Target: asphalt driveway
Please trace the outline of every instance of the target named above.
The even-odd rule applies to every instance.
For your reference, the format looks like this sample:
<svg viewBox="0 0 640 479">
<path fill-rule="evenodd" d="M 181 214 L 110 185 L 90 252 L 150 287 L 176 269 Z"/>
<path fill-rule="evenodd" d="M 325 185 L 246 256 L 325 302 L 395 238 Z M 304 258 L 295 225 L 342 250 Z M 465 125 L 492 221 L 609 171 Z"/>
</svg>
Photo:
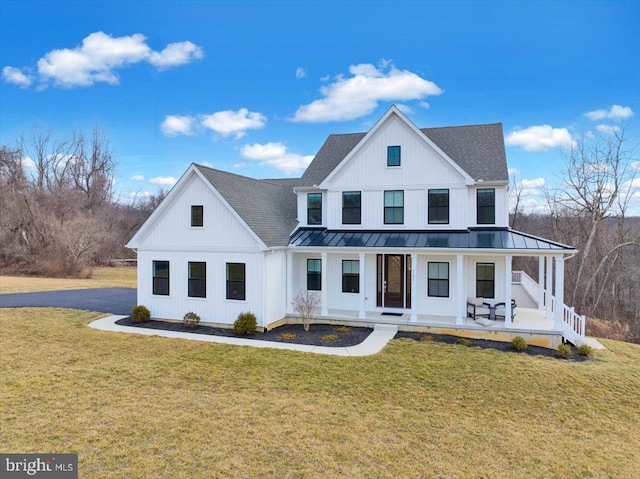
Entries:
<svg viewBox="0 0 640 479">
<path fill-rule="evenodd" d="M 136 289 L 130 288 L 99 288 L 95 289 L 62 290 L 56 291 L 12 294 L 0 294 L 0 308 L 27 307 L 50 307 L 76 309 L 110 313 L 118 315 L 130 315 L 132 307 L 136 304 Z"/>
</svg>

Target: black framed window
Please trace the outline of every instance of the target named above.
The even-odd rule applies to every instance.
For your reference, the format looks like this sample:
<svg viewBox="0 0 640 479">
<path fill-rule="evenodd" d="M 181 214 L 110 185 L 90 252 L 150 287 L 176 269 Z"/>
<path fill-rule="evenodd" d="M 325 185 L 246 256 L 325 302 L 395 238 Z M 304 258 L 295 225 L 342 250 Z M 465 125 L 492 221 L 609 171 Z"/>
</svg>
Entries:
<svg viewBox="0 0 640 479">
<path fill-rule="evenodd" d="M 392 167 L 396 167 L 401 165 L 401 146 L 388 146 L 387 150 L 387 166 Z"/>
<path fill-rule="evenodd" d="M 307 198 L 308 213 L 307 222 L 308 225 L 322 225 L 322 193 L 308 193 Z"/>
<path fill-rule="evenodd" d="M 206 298 L 206 262 L 188 262 L 188 296 L 193 297 Z"/>
<path fill-rule="evenodd" d="M 493 188 L 477 189 L 477 224 L 495 224 L 495 189 Z"/>
<path fill-rule="evenodd" d="M 404 220 L 404 191 L 401 190 L 397 191 L 384 191 L 384 224 L 403 224 Z"/>
<path fill-rule="evenodd" d="M 239 300 L 246 300 L 246 270 L 245 263 L 226 263 L 226 299 Z"/>
<path fill-rule="evenodd" d="M 476 263 L 476 297 L 489 298 L 495 298 L 495 263 Z"/>
<path fill-rule="evenodd" d="M 317 291 L 321 291 L 321 277 L 322 273 L 321 268 L 321 259 L 307 259 L 307 290 Z"/>
<path fill-rule="evenodd" d="M 428 262 L 428 296 L 433 297 L 449 297 L 449 262 Z"/>
<path fill-rule="evenodd" d="M 191 227 L 203 227 L 203 205 L 191 205 Z"/>
<path fill-rule="evenodd" d="M 361 224 L 361 191 L 350 191 L 348 192 L 343 192 L 342 197 L 342 224 Z"/>
<path fill-rule="evenodd" d="M 359 293 L 359 260 L 342 260 L 342 292 L 349 293 Z"/>
<path fill-rule="evenodd" d="M 169 261 L 153 261 L 152 265 L 153 275 L 152 285 L 153 291 L 153 295 L 169 295 Z"/>
<path fill-rule="evenodd" d="M 449 224 L 449 189 L 430 189 L 428 192 L 428 224 Z"/>
</svg>

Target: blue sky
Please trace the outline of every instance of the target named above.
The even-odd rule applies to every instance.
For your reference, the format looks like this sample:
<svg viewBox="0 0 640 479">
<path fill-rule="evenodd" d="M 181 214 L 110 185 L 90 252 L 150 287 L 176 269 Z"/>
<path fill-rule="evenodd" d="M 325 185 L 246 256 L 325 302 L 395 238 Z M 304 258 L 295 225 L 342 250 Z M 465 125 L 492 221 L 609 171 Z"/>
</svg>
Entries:
<svg viewBox="0 0 640 479">
<path fill-rule="evenodd" d="M 75 128 L 89 131 L 96 124 L 109 135 L 118 165 L 115 187 L 123 198 L 168 187 L 192 161 L 258 178 L 298 176 L 329 134 L 365 131 L 393 104 L 398 104 L 418 127 L 502 122 L 506 136 L 508 162 L 528 188 L 532 205 L 539 200 L 540 186 L 553 184 L 561 168 L 557 147 L 572 143 L 580 134 L 626 121 L 636 144 L 640 139 L 640 2 L 334 2 L 20 1 L 2 0 L 0 7 L 0 143 L 15 143 L 17 137 L 35 125 L 67 138 Z"/>
</svg>

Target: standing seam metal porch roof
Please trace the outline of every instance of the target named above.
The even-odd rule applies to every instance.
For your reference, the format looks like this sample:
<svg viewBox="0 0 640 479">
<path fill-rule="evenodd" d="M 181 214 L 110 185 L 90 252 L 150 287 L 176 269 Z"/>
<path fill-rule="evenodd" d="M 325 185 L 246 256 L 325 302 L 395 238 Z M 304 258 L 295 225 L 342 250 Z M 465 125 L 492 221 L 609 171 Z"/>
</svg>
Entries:
<svg viewBox="0 0 640 479">
<path fill-rule="evenodd" d="M 391 230 L 387 231 L 371 230 L 330 230 L 322 228 L 299 228 L 291 237 L 289 245 L 299 247 L 396 248 L 472 249 L 488 249 L 569 252 L 576 251 L 570 246 L 554 242 L 510 229 L 472 229 L 460 231 L 403 231 Z"/>
</svg>

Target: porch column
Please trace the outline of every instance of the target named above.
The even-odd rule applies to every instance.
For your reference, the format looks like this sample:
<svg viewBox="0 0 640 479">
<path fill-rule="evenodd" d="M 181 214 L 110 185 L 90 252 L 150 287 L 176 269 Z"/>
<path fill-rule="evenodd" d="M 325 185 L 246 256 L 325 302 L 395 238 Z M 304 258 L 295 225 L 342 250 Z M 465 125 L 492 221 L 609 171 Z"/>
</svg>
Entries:
<svg viewBox="0 0 640 479">
<path fill-rule="evenodd" d="M 321 316 L 328 316 L 328 303 L 327 284 L 328 268 L 327 253 L 322 251 L 321 256 Z"/>
<path fill-rule="evenodd" d="M 555 261 L 555 330 L 563 330 L 564 301 L 564 256 L 556 256 Z"/>
<path fill-rule="evenodd" d="M 411 255 L 411 308 L 410 321 L 417 321 L 417 298 L 416 275 L 418 264 L 417 258 L 417 254 L 413 253 Z"/>
<path fill-rule="evenodd" d="M 366 319 L 365 306 L 365 253 L 360 252 L 359 255 L 359 319 Z"/>
<path fill-rule="evenodd" d="M 505 258 L 505 328 L 510 328 L 512 324 L 511 313 L 512 281 L 512 256 L 508 254 Z"/>
<path fill-rule="evenodd" d="M 538 310 L 544 310 L 544 278 L 545 280 L 544 274 L 545 268 L 544 264 L 545 260 L 544 256 L 540 256 L 539 259 L 538 287 Z"/>
<path fill-rule="evenodd" d="M 551 256 L 546 256 L 546 274 L 545 297 L 545 302 L 546 310 L 545 317 L 549 319 L 553 318 L 552 301 L 551 297 L 553 293 L 552 286 L 552 272 L 553 268 Z"/>
<path fill-rule="evenodd" d="M 463 271 L 463 255 L 456 255 L 456 324 L 460 325 L 464 324 L 464 320 L 466 315 L 466 296 L 464 292 Z"/>
<path fill-rule="evenodd" d="M 293 289 L 293 284 L 292 280 L 293 274 L 293 254 L 291 251 L 287 251 L 286 254 L 286 305 L 285 310 L 287 314 L 292 313 Z"/>
</svg>

